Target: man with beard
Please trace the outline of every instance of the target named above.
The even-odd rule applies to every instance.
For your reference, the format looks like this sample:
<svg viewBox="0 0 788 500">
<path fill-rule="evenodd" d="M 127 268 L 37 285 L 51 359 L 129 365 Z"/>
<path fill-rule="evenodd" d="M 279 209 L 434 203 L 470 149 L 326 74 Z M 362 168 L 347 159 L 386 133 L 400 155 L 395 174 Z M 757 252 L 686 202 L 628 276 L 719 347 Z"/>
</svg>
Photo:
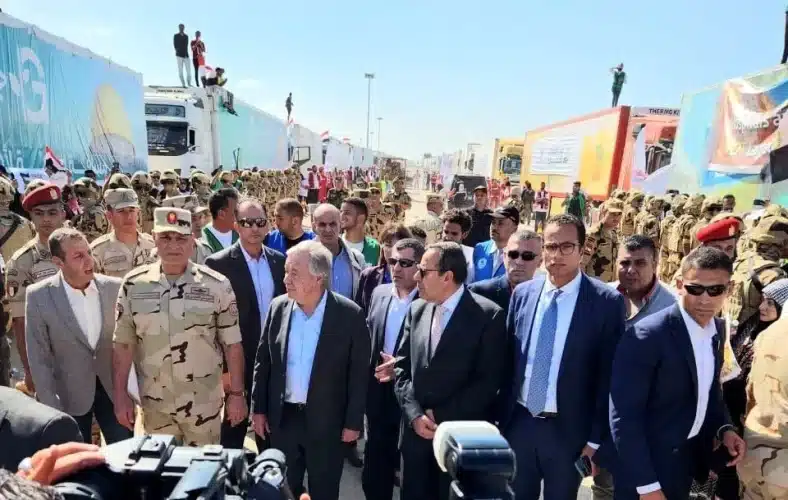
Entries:
<svg viewBox="0 0 788 500">
<path fill-rule="evenodd" d="M 340 208 L 340 228 L 343 233 L 342 239 L 347 246 L 361 252 L 367 265 L 377 265 L 380 255 L 380 245 L 376 240 L 366 235 L 366 224 L 368 213 L 368 209 L 363 199 L 355 197 L 351 197 L 343 201 Z"/>
<path fill-rule="evenodd" d="M 513 207 L 497 208 L 491 215 L 493 221 L 490 227 L 490 240 L 475 245 L 473 256 L 474 268 L 474 282 L 500 276 L 505 274 L 504 261 L 504 249 L 510 237 L 518 228 L 520 216 L 518 210 Z"/>
</svg>

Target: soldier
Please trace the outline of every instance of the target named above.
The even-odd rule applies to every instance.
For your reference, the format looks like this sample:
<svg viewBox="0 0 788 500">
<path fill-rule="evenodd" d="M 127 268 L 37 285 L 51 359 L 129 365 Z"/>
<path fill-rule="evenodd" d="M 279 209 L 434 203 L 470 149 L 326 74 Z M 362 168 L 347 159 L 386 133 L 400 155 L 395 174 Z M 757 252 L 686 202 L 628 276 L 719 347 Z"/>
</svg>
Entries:
<svg viewBox="0 0 788 500">
<path fill-rule="evenodd" d="M 687 200 L 682 208 L 682 214 L 673 224 L 669 235 L 662 235 L 669 239 L 668 244 L 668 248 L 670 253 L 665 271 L 670 280 L 680 268 L 681 261 L 691 250 L 693 237 L 692 230 L 698 218 L 704 198 L 703 194 L 695 194 Z"/>
<path fill-rule="evenodd" d="M 635 233 L 651 238 L 655 244 L 656 248 L 660 248 L 660 216 L 662 213 L 662 206 L 663 202 L 661 198 L 655 197 L 651 197 L 645 203 L 645 209 L 642 214 L 637 223 Z"/>
<path fill-rule="evenodd" d="M 107 208 L 107 215 L 111 222 L 113 230 L 108 234 L 102 236 L 93 241 L 90 246 L 96 264 L 95 272 L 115 277 L 122 278 L 130 271 L 139 266 L 154 262 L 151 253 L 155 246 L 152 236 L 138 231 L 137 221 L 139 216 L 139 209 L 138 198 L 133 189 L 110 189 L 105 192 L 104 201 Z"/>
<path fill-rule="evenodd" d="M 52 262 L 47 240 L 53 231 L 63 226 L 65 219 L 65 212 L 59 187 L 51 184 L 46 184 L 30 191 L 23 200 L 23 209 L 30 214 L 36 230 L 36 236 L 19 249 L 8 262 L 6 276 L 5 299 L 12 322 L 14 337 L 24 369 L 25 375 L 24 383 L 18 385 L 19 389 L 29 394 L 34 394 L 35 390 L 28 364 L 25 339 L 25 295 L 27 287 L 57 273 L 59 268 Z"/>
<path fill-rule="evenodd" d="M 692 238 L 692 249 L 697 248 L 700 244 L 696 237 L 697 232 L 712 221 L 713 218 L 722 211 L 722 202 L 720 198 L 716 197 L 708 197 L 702 202 L 700 216 L 691 230 Z"/>
<path fill-rule="evenodd" d="M 604 282 L 613 282 L 616 278 L 616 264 L 619 238 L 616 231 L 621 221 L 623 209 L 623 203 L 615 199 L 609 199 L 602 206 L 600 212 L 600 221 L 589 229 L 583 251 L 582 264 L 586 274 L 599 279 Z"/>
<path fill-rule="evenodd" d="M 751 248 L 740 255 L 734 263 L 730 292 L 725 309 L 731 320 L 736 322 L 738 329 L 747 328 L 746 323 L 751 320 L 755 321 L 759 320 L 758 309 L 762 298 L 760 290 L 765 286 L 775 281 L 786 277 L 786 273 L 780 266 L 780 259 L 786 255 L 786 245 L 788 245 L 788 219 L 777 216 L 763 217 L 753 230 L 750 238 Z"/>
<path fill-rule="evenodd" d="M 397 221 L 403 222 L 405 219 L 405 211 L 411 208 L 412 202 L 410 197 L 404 188 L 404 177 L 398 177 L 393 183 L 394 191 L 387 194 L 383 200 L 384 203 L 391 203 L 395 206 L 397 215 Z"/>
<path fill-rule="evenodd" d="M 735 261 L 737 241 L 740 235 L 740 231 L 743 224 L 742 220 L 728 212 L 722 212 L 716 216 L 705 226 L 696 232 L 696 239 L 700 242 L 701 246 L 710 246 L 718 249 L 726 253 L 730 259 Z"/>
<path fill-rule="evenodd" d="M 530 217 L 532 206 L 528 208 L 528 212 L 526 214 L 526 206 L 521 197 L 521 190 L 518 186 L 511 189 L 510 198 L 504 201 L 504 206 L 507 207 L 511 206 L 517 209 L 520 214 L 520 223 L 529 223 L 525 221 L 530 221 Z"/>
<path fill-rule="evenodd" d="M 639 191 L 634 191 L 630 193 L 623 212 L 620 223 L 620 227 L 617 235 L 623 240 L 635 233 L 635 217 L 639 212 L 643 202 L 644 194 Z"/>
<path fill-rule="evenodd" d="M 105 192 L 109 189 L 118 189 L 122 188 L 127 189 L 132 189 L 131 179 L 125 174 L 119 172 L 112 174 L 109 178 L 104 184 L 102 188 L 101 197 L 103 198 Z"/>
<path fill-rule="evenodd" d="M 383 212 L 383 206 L 381 202 L 381 192 L 378 187 L 374 186 L 369 189 L 369 196 L 366 200 L 369 212 L 369 216 L 366 224 L 367 226 L 366 231 L 369 236 L 379 241 L 385 225 L 393 220 Z"/>
<path fill-rule="evenodd" d="M 641 228 L 643 219 L 648 214 L 647 207 L 652 204 L 652 201 L 655 197 L 652 195 L 645 195 L 639 211 L 637 213 L 634 218 L 634 234 L 643 234 L 638 230 Z"/>
<path fill-rule="evenodd" d="M 106 233 L 108 229 L 108 223 L 105 211 L 99 202 L 99 197 L 101 189 L 96 182 L 91 179 L 86 177 L 82 177 L 73 184 L 75 194 L 78 198 L 83 211 L 76 216 L 72 222 L 74 228 L 85 234 L 89 243 Z"/>
<path fill-rule="evenodd" d="M 426 244 L 431 244 L 440 241 L 440 237 L 443 227 L 443 223 L 440 217 L 443 211 L 444 205 L 443 197 L 439 194 L 427 194 L 427 216 L 415 222 L 414 226 L 418 227 L 425 231 L 426 237 Z"/>
<path fill-rule="evenodd" d="M 669 244 L 671 231 L 673 226 L 677 220 L 683 213 L 683 205 L 687 202 L 686 197 L 679 195 L 675 195 L 670 200 L 670 209 L 660 223 L 660 238 L 659 257 L 657 275 L 661 282 L 668 283 L 672 278 L 673 274 L 668 274 L 669 269 L 669 255 L 670 257 Z"/>
<path fill-rule="evenodd" d="M 204 224 L 206 208 L 199 205 L 195 195 L 181 195 L 163 200 L 163 206 L 187 210 L 191 213 L 192 229 L 192 233 L 195 240 L 194 250 L 191 256 L 191 261 L 197 264 L 204 264 L 205 261 L 213 252 L 211 248 L 202 238 L 202 228 Z M 154 247 L 151 256 L 152 260 L 157 258 L 157 251 Z"/>
<path fill-rule="evenodd" d="M 349 197 L 349 194 L 343 183 L 340 183 L 333 188 L 328 191 L 327 198 L 327 203 L 331 204 L 340 209 L 342 202 Z"/>
<path fill-rule="evenodd" d="M 27 219 L 10 210 L 10 206 L 14 199 L 16 190 L 11 181 L 4 177 L 0 177 L 0 252 L 3 268 L 15 252 L 34 237 L 35 233 L 35 229 L 32 223 Z"/>
<path fill-rule="evenodd" d="M 153 186 L 151 177 L 145 171 L 137 171 L 132 175 L 131 182 L 132 188 L 136 193 L 139 205 L 138 218 L 138 224 L 142 232 L 150 234 L 153 226 L 153 213 L 155 209 L 159 207 L 158 201 L 150 194 Z"/>
<path fill-rule="evenodd" d="M 163 187 L 164 197 L 178 196 L 181 194 L 179 189 L 180 185 L 180 178 L 176 172 L 172 170 L 165 170 L 161 175 L 161 183 Z"/>
<path fill-rule="evenodd" d="M 139 381 L 141 405 L 146 433 L 173 434 L 186 445 L 195 446 L 219 443 L 224 397 L 222 386 L 222 366 L 225 359 L 230 376 L 230 384 L 225 412 L 232 426 L 242 423 L 247 415 L 246 398 L 244 394 L 244 355 L 241 344 L 236 298 L 228 278 L 206 267 L 188 260 L 193 251 L 191 215 L 187 210 L 163 207 L 154 212 L 154 235 L 160 261 L 137 268 L 125 277 L 118 297 L 114 341 L 115 389 L 115 409 L 118 422 L 130 429 L 134 429 L 134 404 L 127 393 L 128 375 L 133 363 L 136 368 Z"/>
<path fill-rule="evenodd" d="M 750 242 L 749 237 L 752 233 L 752 229 L 757 226 L 758 222 L 763 218 L 769 216 L 780 216 L 788 219 L 788 211 L 779 205 L 777 204 L 769 204 L 763 211 L 762 215 L 760 217 L 752 218 L 749 217 L 745 219 L 747 225 L 745 230 L 739 239 L 737 245 L 737 254 L 741 255 L 750 248 Z"/>
<path fill-rule="evenodd" d="M 204 172 L 196 171 L 191 175 L 191 181 L 193 192 L 197 197 L 198 203 L 202 206 L 208 206 L 209 199 L 212 194 L 210 178 Z"/>
</svg>

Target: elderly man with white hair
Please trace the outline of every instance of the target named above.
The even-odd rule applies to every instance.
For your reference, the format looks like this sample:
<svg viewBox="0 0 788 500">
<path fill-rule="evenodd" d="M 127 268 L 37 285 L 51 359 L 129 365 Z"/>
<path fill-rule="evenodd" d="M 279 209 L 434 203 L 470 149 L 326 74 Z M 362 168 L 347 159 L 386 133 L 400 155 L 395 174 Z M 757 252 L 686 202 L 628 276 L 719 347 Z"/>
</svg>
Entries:
<svg viewBox="0 0 788 500">
<path fill-rule="evenodd" d="M 331 251 L 318 241 L 303 241 L 287 251 L 284 281 L 287 295 L 273 299 L 263 329 L 256 357 L 252 395 L 252 419 L 255 432 L 262 436 L 270 434 L 272 446 L 283 451 L 287 459 L 287 476 L 289 485 L 296 497 L 304 492 L 304 474 L 308 474 L 309 492 L 313 500 L 337 499 L 344 460 L 344 444 L 357 440 L 363 425 L 370 353 L 370 339 L 362 310 L 350 300 L 330 290 L 333 258 Z"/>
</svg>

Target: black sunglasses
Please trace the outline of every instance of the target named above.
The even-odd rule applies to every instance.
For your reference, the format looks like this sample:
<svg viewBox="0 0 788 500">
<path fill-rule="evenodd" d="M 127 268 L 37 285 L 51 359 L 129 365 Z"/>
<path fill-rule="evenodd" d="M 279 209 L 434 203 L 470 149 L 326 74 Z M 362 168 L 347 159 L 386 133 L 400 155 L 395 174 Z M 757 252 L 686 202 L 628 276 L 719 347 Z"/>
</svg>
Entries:
<svg viewBox="0 0 788 500">
<path fill-rule="evenodd" d="M 696 284 L 684 284 L 683 287 L 687 292 L 689 294 L 693 296 L 700 296 L 705 292 L 711 297 L 717 297 L 723 294 L 727 289 L 729 285 L 723 284 L 713 285 L 707 286 Z"/>
<path fill-rule="evenodd" d="M 259 228 L 264 228 L 267 224 L 267 219 L 262 217 L 256 218 L 243 218 L 238 220 L 239 225 L 244 228 L 251 228 L 253 224 Z"/>
<path fill-rule="evenodd" d="M 407 259 L 399 259 L 391 258 L 387 260 L 389 267 L 394 268 L 398 264 L 404 268 L 409 268 L 415 265 L 417 263 L 413 260 Z"/>
<path fill-rule="evenodd" d="M 506 252 L 508 257 L 513 260 L 520 258 L 525 261 L 533 261 L 537 256 L 537 254 L 529 251 L 525 251 L 521 252 L 514 250 Z"/>
</svg>

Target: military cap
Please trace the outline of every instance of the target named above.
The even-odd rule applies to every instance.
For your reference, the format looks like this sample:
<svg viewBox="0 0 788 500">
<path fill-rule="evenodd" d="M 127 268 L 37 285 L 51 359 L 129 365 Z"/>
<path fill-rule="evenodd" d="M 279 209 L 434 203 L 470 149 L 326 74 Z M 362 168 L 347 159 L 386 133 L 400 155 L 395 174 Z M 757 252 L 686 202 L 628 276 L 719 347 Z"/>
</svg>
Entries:
<svg viewBox="0 0 788 500">
<path fill-rule="evenodd" d="M 427 196 L 426 203 L 437 202 L 443 202 L 443 199 L 442 195 L 438 194 L 428 194 Z"/>
<path fill-rule="evenodd" d="M 638 200 L 643 200 L 646 196 L 643 192 L 635 190 L 629 193 L 628 201 L 630 202 Z"/>
<path fill-rule="evenodd" d="M 162 207 L 169 207 L 183 209 L 188 211 L 193 214 L 200 213 L 208 208 L 200 206 L 197 197 L 192 194 L 183 195 L 175 196 L 164 199 L 161 203 Z"/>
<path fill-rule="evenodd" d="M 697 240 L 702 243 L 706 243 L 715 241 L 731 239 L 738 236 L 741 225 L 741 221 L 734 217 L 725 217 L 711 222 L 697 231 L 696 236 Z"/>
<path fill-rule="evenodd" d="M 763 217 L 771 215 L 774 216 L 788 217 L 788 211 L 780 205 L 775 203 L 771 203 L 765 207 Z"/>
<path fill-rule="evenodd" d="M 175 232 L 186 235 L 192 235 L 191 220 L 192 214 L 187 210 L 179 208 L 167 207 L 155 208 L 154 215 L 154 225 L 152 231 L 154 233 L 171 232 Z"/>
<path fill-rule="evenodd" d="M 53 184 L 45 183 L 45 184 L 34 189 L 25 195 L 22 205 L 24 210 L 29 212 L 31 210 L 35 207 L 40 205 L 56 203 L 61 201 L 61 193 L 60 188 Z"/>
<path fill-rule="evenodd" d="M 704 199 L 701 208 L 702 212 L 715 208 L 722 209 L 722 199 L 716 196 L 712 196 Z"/>
<path fill-rule="evenodd" d="M 759 244 L 764 244 L 785 245 L 788 241 L 788 218 L 777 216 L 766 216 L 761 219 L 755 227 L 751 230 L 750 241 Z"/>
<path fill-rule="evenodd" d="M 199 171 L 195 171 L 191 176 L 192 183 L 197 182 L 208 185 L 211 183 L 211 179 L 208 175 L 203 172 Z"/>
<path fill-rule="evenodd" d="M 622 213 L 624 208 L 622 200 L 614 199 L 609 199 L 605 201 L 603 206 L 604 210 L 608 213 Z"/>
<path fill-rule="evenodd" d="M 231 182 L 233 181 L 233 177 L 231 172 L 223 172 L 220 176 L 220 181 L 227 182 Z"/>
<path fill-rule="evenodd" d="M 137 194 L 133 189 L 123 188 L 119 188 L 117 189 L 110 189 L 105 192 L 104 199 L 106 206 L 114 210 L 119 210 L 130 207 L 139 208 L 139 204 Z"/>
<path fill-rule="evenodd" d="M 161 173 L 161 181 L 172 181 L 177 183 L 180 182 L 180 178 L 176 172 L 172 170 L 166 170 Z"/>
<path fill-rule="evenodd" d="M 132 185 L 133 184 L 137 183 L 135 184 L 151 185 L 152 183 L 151 177 L 146 171 L 139 170 L 134 173 L 131 178 Z"/>
<path fill-rule="evenodd" d="M 109 189 L 127 188 L 131 188 L 131 181 L 128 176 L 122 173 L 116 173 L 111 175 L 107 183 L 106 187 Z"/>
<path fill-rule="evenodd" d="M 0 176 L 0 192 L 5 195 L 13 196 L 16 191 L 16 187 L 14 183 L 6 177 Z"/>
</svg>

